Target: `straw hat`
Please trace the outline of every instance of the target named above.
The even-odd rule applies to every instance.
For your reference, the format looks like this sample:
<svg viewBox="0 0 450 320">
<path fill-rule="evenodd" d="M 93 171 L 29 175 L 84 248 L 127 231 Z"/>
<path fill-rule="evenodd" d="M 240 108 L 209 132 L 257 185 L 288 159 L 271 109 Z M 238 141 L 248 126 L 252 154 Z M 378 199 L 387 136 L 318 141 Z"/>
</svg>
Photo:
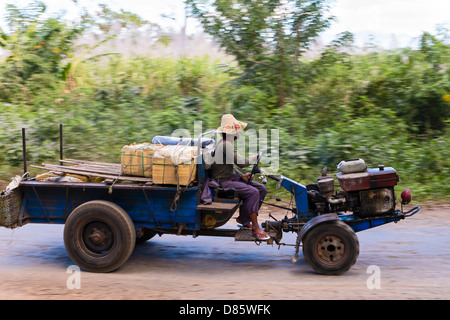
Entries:
<svg viewBox="0 0 450 320">
<path fill-rule="evenodd" d="M 222 117 L 220 126 L 216 131 L 220 133 L 232 134 L 236 134 L 245 129 L 247 125 L 247 123 L 240 121 L 236 120 L 234 116 L 230 114 L 224 114 Z"/>
</svg>

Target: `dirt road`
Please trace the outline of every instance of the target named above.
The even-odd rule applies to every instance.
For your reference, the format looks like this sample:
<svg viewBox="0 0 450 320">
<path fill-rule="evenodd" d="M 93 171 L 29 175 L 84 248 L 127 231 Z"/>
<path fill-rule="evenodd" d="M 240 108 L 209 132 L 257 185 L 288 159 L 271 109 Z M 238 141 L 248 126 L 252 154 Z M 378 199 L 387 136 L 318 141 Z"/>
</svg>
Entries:
<svg viewBox="0 0 450 320">
<path fill-rule="evenodd" d="M 13 230 L 0 228 L 0 299 L 217 299 L 236 300 L 249 299 L 280 300 L 291 299 L 450 299 L 450 205 L 440 205 L 434 208 L 427 207 L 410 219 L 358 233 L 360 244 L 360 255 L 355 265 L 346 273 L 340 276 L 324 276 L 314 273 L 301 257 L 295 265 L 289 261 L 295 250 L 287 246 L 279 248 L 263 244 L 258 246 L 250 242 L 236 242 L 231 238 L 169 236 L 157 237 L 137 247 L 128 262 L 118 270 L 109 274 L 73 273 L 70 268 L 73 263 L 66 253 L 63 242 L 63 226 L 30 224 Z M 295 234 L 287 234 L 282 240 L 287 243 L 295 243 Z M 267 219 L 267 208 L 259 215 L 262 220 Z"/>
</svg>

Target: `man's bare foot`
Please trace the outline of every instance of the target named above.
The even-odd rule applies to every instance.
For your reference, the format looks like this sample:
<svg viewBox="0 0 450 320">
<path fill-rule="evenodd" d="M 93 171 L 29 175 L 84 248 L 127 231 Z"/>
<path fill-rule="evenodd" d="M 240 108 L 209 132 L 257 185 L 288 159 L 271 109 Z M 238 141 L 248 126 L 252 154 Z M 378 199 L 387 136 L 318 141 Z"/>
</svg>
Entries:
<svg viewBox="0 0 450 320">
<path fill-rule="evenodd" d="M 261 241 L 265 240 L 269 240 L 271 238 L 260 228 L 255 228 L 252 230 L 252 234 L 257 240 L 261 240 Z"/>
<path fill-rule="evenodd" d="M 238 217 L 237 219 L 236 217 L 236 222 L 242 226 L 242 228 L 250 230 L 251 229 L 253 229 L 253 226 L 251 222 L 247 222 L 246 224 L 242 223 L 241 219 Z"/>
</svg>

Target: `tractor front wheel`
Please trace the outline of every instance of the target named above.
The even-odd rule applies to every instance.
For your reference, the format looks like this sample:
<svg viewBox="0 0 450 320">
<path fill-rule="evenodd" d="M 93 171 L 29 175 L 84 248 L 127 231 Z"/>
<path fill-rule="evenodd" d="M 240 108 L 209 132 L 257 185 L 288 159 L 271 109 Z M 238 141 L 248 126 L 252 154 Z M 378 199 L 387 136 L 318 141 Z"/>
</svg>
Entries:
<svg viewBox="0 0 450 320">
<path fill-rule="evenodd" d="M 359 241 L 354 231 L 346 223 L 339 221 L 332 221 L 320 224 L 308 231 L 303 240 L 303 254 L 306 261 L 316 272 L 327 275 L 339 275 L 349 270 L 356 261 L 359 254 Z"/>
</svg>

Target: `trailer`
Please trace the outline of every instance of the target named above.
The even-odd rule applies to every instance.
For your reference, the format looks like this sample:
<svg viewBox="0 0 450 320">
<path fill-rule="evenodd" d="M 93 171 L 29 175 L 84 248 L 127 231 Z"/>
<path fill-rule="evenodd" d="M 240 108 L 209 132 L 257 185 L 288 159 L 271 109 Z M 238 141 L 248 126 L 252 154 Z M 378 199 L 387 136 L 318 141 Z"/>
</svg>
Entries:
<svg viewBox="0 0 450 320">
<path fill-rule="evenodd" d="M 59 170 L 65 172 L 104 177 L 103 182 L 70 182 L 38 181 L 26 174 L 21 178 L 16 188 L 3 198 L 3 205 L 0 209 L 5 227 L 15 227 L 33 223 L 47 223 L 64 224 L 64 242 L 67 253 L 78 266 L 89 272 L 110 272 L 116 270 L 128 260 L 136 244 L 148 240 L 157 235 L 173 234 L 181 236 L 211 236 L 232 238 L 236 241 L 250 241 L 260 244 L 260 240 L 253 237 L 251 231 L 240 227 L 230 228 L 225 225 L 239 208 L 241 201 L 235 189 L 212 188 L 213 200 L 211 204 L 202 204 L 201 197 L 208 175 L 203 158 L 205 153 L 199 152 L 197 162 L 194 182 L 186 186 L 154 184 L 150 178 L 129 177 L 121 175 L 116 164 L 69 159 L 64 159 L 62 145 L 62 126 L 59 165 L 44 164 L 36 167 L 47 170 Z M 296 263 L 301 247 L 305 261 L 318 273 L 329 275 L 341 274 L 349 270 L 359 256 L 359 243 L 355 233 L 393 222 L 397 222 L 418 213 L 420 206 L 404 211 L 404 205 L 411 201 L 411 192 L 405 189 L 401 196 L 401 209 L 397 209 L 394 187 L 399 179 L 396 171 L 392 168 L 381 166 L 375 169 L 367 169 L 356 172 L 340 172 L 337 176 L 341 190 L 334 191 L 335 180 L 324 170 L 316 183 L 304 185 L 285 176 L 267 174 L 259 165 L 261 153 L 252 169 L 251 175 L 260 174 L 264 183 L 267 177 L 275 181 L 277 188 L 284 188 L 294 201 L 289 206 L 266 202 L 265 204 L 285 209 L 292 213 L 280 220 L 273 218 L 262 223 L 262 227 L 270 237 L 265 243 L 282 245 L 283 233 L 297 233 L 296 242 L 291 244 L 295 250 L 292 261 Z M 24 171 L 27 172 L 25 134 L 23 130 L 24 152 Z M 206 132 L 198 137 L 197 145 L 200 151 L 201 144 L 200 138 L 212 132 Z M 16 211 L 16 217 L 11 218 L 8 214 Z"/>
</svg>

